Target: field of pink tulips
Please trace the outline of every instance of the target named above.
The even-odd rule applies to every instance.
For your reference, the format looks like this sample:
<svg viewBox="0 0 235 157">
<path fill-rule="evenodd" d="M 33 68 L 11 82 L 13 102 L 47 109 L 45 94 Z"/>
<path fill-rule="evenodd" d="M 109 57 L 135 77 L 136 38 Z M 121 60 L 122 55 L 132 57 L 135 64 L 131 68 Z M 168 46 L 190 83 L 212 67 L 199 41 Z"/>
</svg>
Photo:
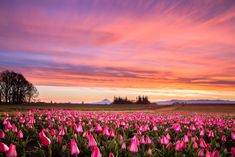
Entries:
<svg viewBox="0 0 235 157">
<path fill-rule="evenodd" d="M 124 156 L 128 157 L 132 156 L 136 157 L 151 156 L 183 156 L 188 157 L 193 156 L 208 157 L 231 156 L 235 157 L 235 115 L 229 114 L 220 114 L 184 112 L 162 112 L 157 114 L 133 112 L 134 113 L 112 112 L 83 112 L 68 110 L 31 110 L 23 113 L 19 112 L 12 115 L 5 113 L 0 116 L 0 156 L 14 157 L 19 156 L 40 157 L 64 156 L 103 157 Z"/>
</svg>

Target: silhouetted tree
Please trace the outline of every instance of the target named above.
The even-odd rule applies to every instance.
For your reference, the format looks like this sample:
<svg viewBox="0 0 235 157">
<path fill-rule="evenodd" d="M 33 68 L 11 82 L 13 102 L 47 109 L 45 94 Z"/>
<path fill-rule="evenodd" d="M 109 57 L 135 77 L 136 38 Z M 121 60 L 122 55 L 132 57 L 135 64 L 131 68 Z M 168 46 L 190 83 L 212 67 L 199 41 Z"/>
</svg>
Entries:
<svg viewBox="0 0 235 157">
<path fill-rule="evenodd" d="M 1 83 L 0 86 L 0 105 L 2 102 L 3 97 L 1 96 L 3 96 L 1 87 Z"/>
<path fill-rule="evenodd" d="M 130 104 L 134 103 L 130 100 L 129 101 L 127 97 L 123 98 L 119 97 L 114 97 L 113 104 Z"/>
<path fill-rule="evenodd" d="M 16 103 L 31 102 L 31 100 L 37 96 L 38 96 L 38 93 L 36 88 L 33 84 L 26 80 L 24 76 L 22 74 L 7 70 L 0 73 L 0 102 L 11 103 L 15 104 Z"/>
<path fill-rule="evenodd" d="M 129 99 L 127 97 L 123 98 L 119 97 L 114 97 L 113 104 L 134 104 L 132 103 L 139 104 L 150 104 L 150 101 L 149 101 L 147 96 L 141 96 L 143 97 L 139 96 L 136 98 L 136 101 L 127 100 Z"/>
<path fill-rule="evenodd" d="M 27 89 L 25 94 L 26 98 L 26 100 L 30 103 L 32 99 L 36 98 L 36 96 L 37 98 L 39 94 L 35 86 L 31 83 L 30 82 L 26 88 Z"/>
</svg>

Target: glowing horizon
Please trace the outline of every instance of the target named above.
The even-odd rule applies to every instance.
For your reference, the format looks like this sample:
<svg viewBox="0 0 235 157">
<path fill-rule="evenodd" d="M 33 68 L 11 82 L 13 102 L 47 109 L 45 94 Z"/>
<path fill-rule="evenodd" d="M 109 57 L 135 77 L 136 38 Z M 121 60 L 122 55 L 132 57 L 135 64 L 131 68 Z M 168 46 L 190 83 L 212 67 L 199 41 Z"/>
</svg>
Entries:
<svg viewBox="0 0 235 157">
<path fill-rule="evenodd" d="M 106 99 L 112 101 L 114 96 L 119 96 L 123 97 L 128 96 L 128 99 L 135 100 L 137 96 L 143 95 L 148 96 L 150 101 L 153 102 L 168 100 L 198 100 L 199 97 L 201 101 L 202 100 L 218 100 L 222 94 L 224 100 L 235 100 L 233 99 L 235 92 L 229 91 L 223 91 L 219 93 L 215 91 L 195 90 L 183 90 L 161 89 L 144 89 L 128 88 L 122 89 L 124 88 L 104 87 L 67 87 L 59 86 L 61 87 L 56 86 L 52 87 L 53 86 L 38 86 L 39 91 L 41 91 L 41 97 L 42 101 L 49 102 L 53 101 L 54 102 L 61 102 L 82 103 L 80 102 L 90 103 L 97 102 Z M 54 93 L 53 97 L 50 96 L 50 93 Z"/>
<path fill-rule="evenodd" d="M 23 73 L 27 79 L 38 87 L 40 94 L 39 98 L 43 101 L 78 101 L 82 100 L 93 101 L 125 95 L 131 98 L 140 94 L 144 95 L 149 94 L 151 100 L 186 99 L 218 99 L 235 100 L 235 53 L 235 1 L 209 0 L 205 1 L 197 0 L 188 1 L 184 0 L 175 1 L 171 0 L 162 1 L 158 0 L 136 0 L 134 4 L 132 0 L 121 1 L 113 0 L 90 0 L 68 1 L 63 0 L 53 1 L 42 0 L 38 1 L 25 0 L 24 2 L 15 0 L 10 1 L 2 0 L 0 4 L 0 71 L 8 69 Z"/>
</svg>

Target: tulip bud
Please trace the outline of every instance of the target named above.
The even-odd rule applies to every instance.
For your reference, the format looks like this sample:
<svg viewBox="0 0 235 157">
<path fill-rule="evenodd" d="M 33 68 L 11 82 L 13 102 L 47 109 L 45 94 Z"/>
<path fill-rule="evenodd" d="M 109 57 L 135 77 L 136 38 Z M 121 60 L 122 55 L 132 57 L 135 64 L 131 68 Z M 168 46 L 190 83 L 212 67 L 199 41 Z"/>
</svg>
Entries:
<svg viewBox="0 0 235 157">
<path fill-rule="evenodd" d="M 71 139 L 70 146 L 70 154 L 76 156 L 80 153 L 79 148 L 78 150 L 77 144 L 75 140 L 76 139 Z"/>
<path fill-rule="evenodd" d="M 152 149 L 150 147 L 147 152 L 147 154 L 151 156 L 152 154 Z"/>
<path fill-rule="evenodd" d="M 12 144 L 10 144 L 10 146 L 6 156 L 9 157 L 17 157 L 17 155 L 16 146 Z"/>
<path fill-rule="evenodd" d="M 145 144 L 145 140 L 144 135 L 143 135 L 140 140 L 139 143 L 141 144 Z"/>
<path fill-rule="evenodd" d="M 147 135 L 145 140 L 146 142 L 146 144 L 152 144 L 152 142 L 148 135 Z"/>
<path fill-rule="evenodd" d="M 219 157 L 219 153 L 218 150 L 216 150 L 212 153 L 212 157 Z"/>
<path fill-rule="evenodd" d="M 55 129 L 51 129 L 50 134 L 52 136 L 56 135 L 56 130 Z"/>
<path fill-rule="evenodd" d="M 226 136 L 224 134 L 221 139 L 223 142 L 226 142 Z"/>
<path fill-rule="evenodd" d="M 23 134 L 21 130 L 19 130 L 17 136 L 18 139 L 22 139 L 23 138 Z"/>
<path fill-rule="evenodd" d="M 211 152 L 207 150 L 206 153 L 206 157 L 212 157 L 212 153 Z"/>
<path fill-rule="evenodd" d="M 109 154 L 109 157 L 114 157 L 114 155 L 111 151 Z"/>
<path fill-rule="evenodd" d="M 233 132 L 232 131 L 231 136 L 232 140 L 235 140 L 235 133 Z"/>
<path fill-rule="evenodd" d="M 4 139 L 5 137 L 5 133 L 2 131 L 0 131 L 0 138 Z"/>
<path fill-rule="evenodd" d="M 122 142 L 122 146 L 121 147 L 122 149 L 126 149 L 126 143 L 124 142 Z"/>
<path fill-rule="evenodd" d="M 88 135 L 88 139 L 89 143 L 88 141 L 88 147 L 93 147 L 97 146 L 97 144 L 92 134 L 90 134 Z"/>
<path fill-rule="evenodd" d="M 102 153 L 101 155 L 99 148 L 96 146 L 94 146 L 91 156 L 92 157 L 102 157 Z"/>
<path fill-rule="evenodd" d="M 138 145 L 135 139 L 133 139 L 132 137 L 130 146 L 129 150 L 130 152 L 137 153 L 138 151 Z"/>
<path fill-rule="evenodd" d="M 0 152 L 7 152 L 9 149 L 9 147 L 5 144 L 1 142 L 0 143 Z"/>
<path fill-rule="evenodd" d="M 39 134 L 40 139 L 41 143 L 43 146 L 47 146 L 50 145 L 51 141 L 45 134 L 42 130 Z"/>
<path fill-rule="evenodd" d="M 231 150 L 232 157 L 235 157 L 235 147 L 232 147 Z"/>
<path fill-rule="evenodd" d="M 205 153 L 204 155 L 204 149 L 200 149 L 198 153 L 198 157 L 204 157 Z"/>
<path fill-rule="evenodd" d="M 174 145 L 170 142 L 166 145 L 166 149 L 171 150 L 173 146 Z"/>
<path fill-rule="evenodd" d="M 194 142 L 193 144 L 193 148 L 196 149 L 198 148 L 198 146 L 197 142 Z"/>
</svg>

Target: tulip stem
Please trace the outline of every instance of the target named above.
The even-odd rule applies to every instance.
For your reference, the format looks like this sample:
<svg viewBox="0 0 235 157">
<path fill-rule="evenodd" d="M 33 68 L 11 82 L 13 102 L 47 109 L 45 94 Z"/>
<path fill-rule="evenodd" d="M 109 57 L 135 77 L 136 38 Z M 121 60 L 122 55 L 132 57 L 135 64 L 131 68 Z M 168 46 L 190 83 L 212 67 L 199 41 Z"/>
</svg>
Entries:
<svg viewBox="0 0 235 157">
<path fill-rule="evenodd" d="M 49 145 L 48 148 L 49 157 L 52 157 L 52 154 L 51 145 Z"/>
</svg>

